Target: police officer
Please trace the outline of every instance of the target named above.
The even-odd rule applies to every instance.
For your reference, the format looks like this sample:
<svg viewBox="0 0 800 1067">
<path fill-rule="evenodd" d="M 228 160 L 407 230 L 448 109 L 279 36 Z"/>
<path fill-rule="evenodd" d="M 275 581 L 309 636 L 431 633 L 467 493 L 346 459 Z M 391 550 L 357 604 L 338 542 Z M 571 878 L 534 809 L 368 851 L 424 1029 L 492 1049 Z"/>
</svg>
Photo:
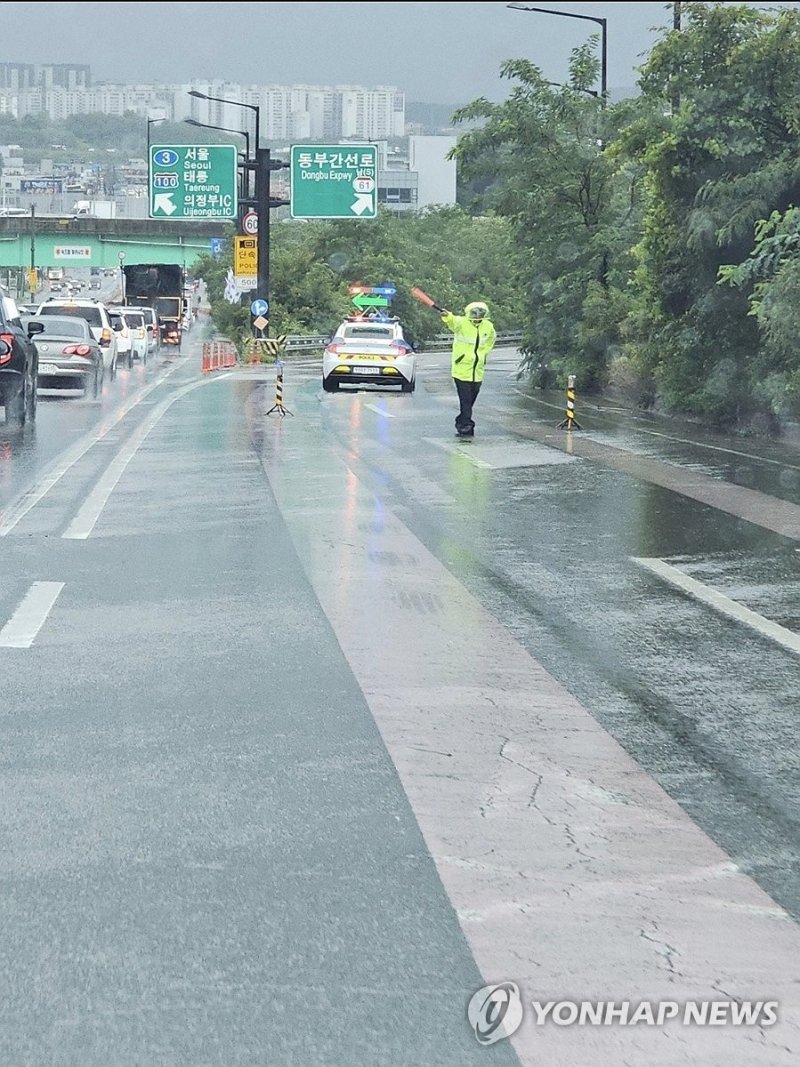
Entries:
<svg viewBox="0 0 800 1067">
<path fill-rule="evenodd" d="M 473 438 L 475 425 L 471 414 L 483 380 L 486 360 L 495 345 L 496 330 L 489 318 L 489 310 L 485 302 L 475 301 L 465 307 L 464 314 L 460 316 L 447 311 L 442 314 L 442 321 L 453 334 L 451 372 L 459 398 L 460 410 L 455 419 L 456 432 L 459 437 Z"/>
</svg>

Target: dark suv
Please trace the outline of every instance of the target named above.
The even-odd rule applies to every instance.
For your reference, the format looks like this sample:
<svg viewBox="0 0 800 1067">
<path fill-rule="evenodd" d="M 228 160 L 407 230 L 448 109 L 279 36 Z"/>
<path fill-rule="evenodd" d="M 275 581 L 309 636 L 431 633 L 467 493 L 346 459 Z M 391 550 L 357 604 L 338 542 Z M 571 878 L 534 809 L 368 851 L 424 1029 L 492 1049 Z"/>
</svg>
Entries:
<svg viewBox="0 0 800 1067">
<path fill-rule="evenodd" d="M 22 325 L 17 305 L 6 289 L 0 286 L 0 405 L 5 408 L 6 425 L 21 426 L 35 418 L 38 381 L 38 357 L 36 348 L 30 338 L 43 330 L 43 323 L 30 323 L 26 328 Z"/>
</svg>

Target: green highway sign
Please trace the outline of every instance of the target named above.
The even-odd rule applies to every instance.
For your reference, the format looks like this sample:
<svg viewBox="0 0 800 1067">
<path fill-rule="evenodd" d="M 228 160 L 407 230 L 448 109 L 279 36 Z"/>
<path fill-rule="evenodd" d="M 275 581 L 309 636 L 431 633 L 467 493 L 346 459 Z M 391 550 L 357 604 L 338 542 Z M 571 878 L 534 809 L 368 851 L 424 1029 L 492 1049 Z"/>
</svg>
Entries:
<svg viewBox="0 0 800 1067">
<path fill-rule="evenodd" d="M 149 170 L 149 218 L 194 219 L 237 219 L 237 148 L 233 145 L 182 145 L 166 146 L 154 145 L 150 147 Z"/>
<path fill-rule="evenodd" d="M 293 218 L 322 219 L 377 218 L 377 147 L 373 145 L 351 145 L 296 145 L 291 147 L 291 176 L 290 213 Z"/>
</svg>

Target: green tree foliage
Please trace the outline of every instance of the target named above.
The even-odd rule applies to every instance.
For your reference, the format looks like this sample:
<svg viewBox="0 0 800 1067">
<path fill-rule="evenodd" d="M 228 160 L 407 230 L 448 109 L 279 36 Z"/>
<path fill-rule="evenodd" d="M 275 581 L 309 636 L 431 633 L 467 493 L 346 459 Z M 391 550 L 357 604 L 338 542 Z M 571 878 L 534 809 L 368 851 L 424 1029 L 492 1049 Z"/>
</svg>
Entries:
<svg viewBox="0 0 800 1067">
<path fill-rule="evenodd" d="M 483 206 L 508 219 L 521 254 L 518 310 L 524 330 L 524 367 L 539 384 L 547 384 L 552 375 L 577 374 L 584 391 L 601 387 L 607 380 L 609 358 L 619 344 L 619 318 L 626 314 L 613 293 L 616 285 L 624 285 L 629 262 L 625 239 L 635 221 L 634 169 L 619 163 L 607 144 L 618 120 L 589 87 L 597 81 L 596 37 L 572 53 L 569 84 L 555 90 L 537 67 L 525 60 L 507 61 L 501 74 L 515 83 L 508 99 L 499 105 L 480 99 L 456 113 L 457 121 L 481 123 L 461 137 L 456 150 L 464 181 L 483 189 Z"/>
<path fill-rule="evenodd" d="M 146 119 L 134 113 L 127 113 L 122 116 L 94 113 L 71 116 L 61 121 L 53 121 L 42 115 L 30 115 L 18 120 L 9 115 L 0 114 L 0 144 L 19 144 L 22 148 L 26 164 L 38 164 L 42 159 L 91 161 L 107 163 L 114 158 L 145 158 L 148 128 Z M 197 129 L 182 122 L 160 122 L 149 125 L 152 143 L 183 144 L 197 143 Z M 243 138 L 209 130 L 203 132 L 203 141 L 207 143 L 243 143 Z"/>
<path fill-rule="evenodd" d="M 270 287 L 270 335 L 289 333 L 330 334 L 342 318 L 354 310 L 348 288 L 356 283 L 370 286 L 393 285 L 397 291 L 391 310 L 401 318 L 408 337 L 420 347 L 443 329 L 438 315 L 410 297 L 412 287 L 421 287 L 442 305 L 457 310 L 473 299 L 486 299 L 498 330 L 519 329 L 518 291 L 519 257 L 508 222 L 499 217 L 473 218 L 455 206 L 399 216 L 384 211 L 374 220 L 292 222 L 271 226 Z M 224 299 L 225 279 L 232 260 L 229 246 L 217 260 L 206 256 L 194 269 L 208 284 L 212 316 L 216 329 L 239 344 L 250 333 L 248 305 L 229 305 Z"/>
<path fill-rule="evenodd" d="M 683 4 L 684 29 L 670 33 L 654 47 L 641 72 L 644 103 L 651 103 L 650 122 L 631 125 L 621 138 L 622 146 L 643 169 L 648 198 L 641 239 L 635 249 L 638 262 L 626 328 L 630 353 L 641 371 L 654 376 L 666 406 L 722 423 L 738 422 L 774 407 L 764 382 L 773 372 L 744 284 L 719 284 L 720 269 L 745 262 L 753 248 L 755 224 L 775 211 L 782 213 L 799 198 L 800 174 L 797 163 L 800 122 L 797 88 L 800 71 L 800 17 L 796 10 L 768 13 L 742 5 Z M 729 269 L 722 280 L 733 281 Z"/>
<path fill-rule="evenodd" d="M 741 263 L 724 265 L 720 269 L 720 283 L 742 288 L 749 292 L 750 314 L 755 317 L 761 331 L 761 346 L 753 367 L 755 397 L 777 415 L 800 411 L 800 358 L 798 354 L 797 338 L 800 334 L 800 209 L 793 207 L 782 214 L 776 210 L 755 226 L 755 245 L 748 259 Z"/>
</svg>

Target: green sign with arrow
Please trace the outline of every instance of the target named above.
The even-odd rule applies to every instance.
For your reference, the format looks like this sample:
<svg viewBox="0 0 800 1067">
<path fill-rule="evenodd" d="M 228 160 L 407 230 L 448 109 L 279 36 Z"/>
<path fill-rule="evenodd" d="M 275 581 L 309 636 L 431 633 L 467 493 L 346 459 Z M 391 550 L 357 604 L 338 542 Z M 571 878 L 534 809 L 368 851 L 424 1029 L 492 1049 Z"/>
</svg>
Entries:
<svg viewBox="0 0 800 1067">
<path fill-rule="evenodd" d="M 388 307 L 390 304 L 390 299 L 380 296 L 372 296 L 362 293 L 352 297 L 352 303 L 361 310 L 371 307 Z"/>
<path fill-rule="evenodd" d="M 166 146 L 154 145 L 150 148 L 149 171 L 149 218 L 196 219 L 235 219 L 237 215 L 237 148 L 233 145 L 184 145 Z"/>
<path fill-rule="evenodd" d="M 330 219 L 357 218 L 376 218 L 378 209 L 377 190 L 378 169 L 377 148 L 374 144 L 346 145 L 292 145 L 291 150 L 291 162 L 290 213 L 293 218 Z"/>
</svg>

